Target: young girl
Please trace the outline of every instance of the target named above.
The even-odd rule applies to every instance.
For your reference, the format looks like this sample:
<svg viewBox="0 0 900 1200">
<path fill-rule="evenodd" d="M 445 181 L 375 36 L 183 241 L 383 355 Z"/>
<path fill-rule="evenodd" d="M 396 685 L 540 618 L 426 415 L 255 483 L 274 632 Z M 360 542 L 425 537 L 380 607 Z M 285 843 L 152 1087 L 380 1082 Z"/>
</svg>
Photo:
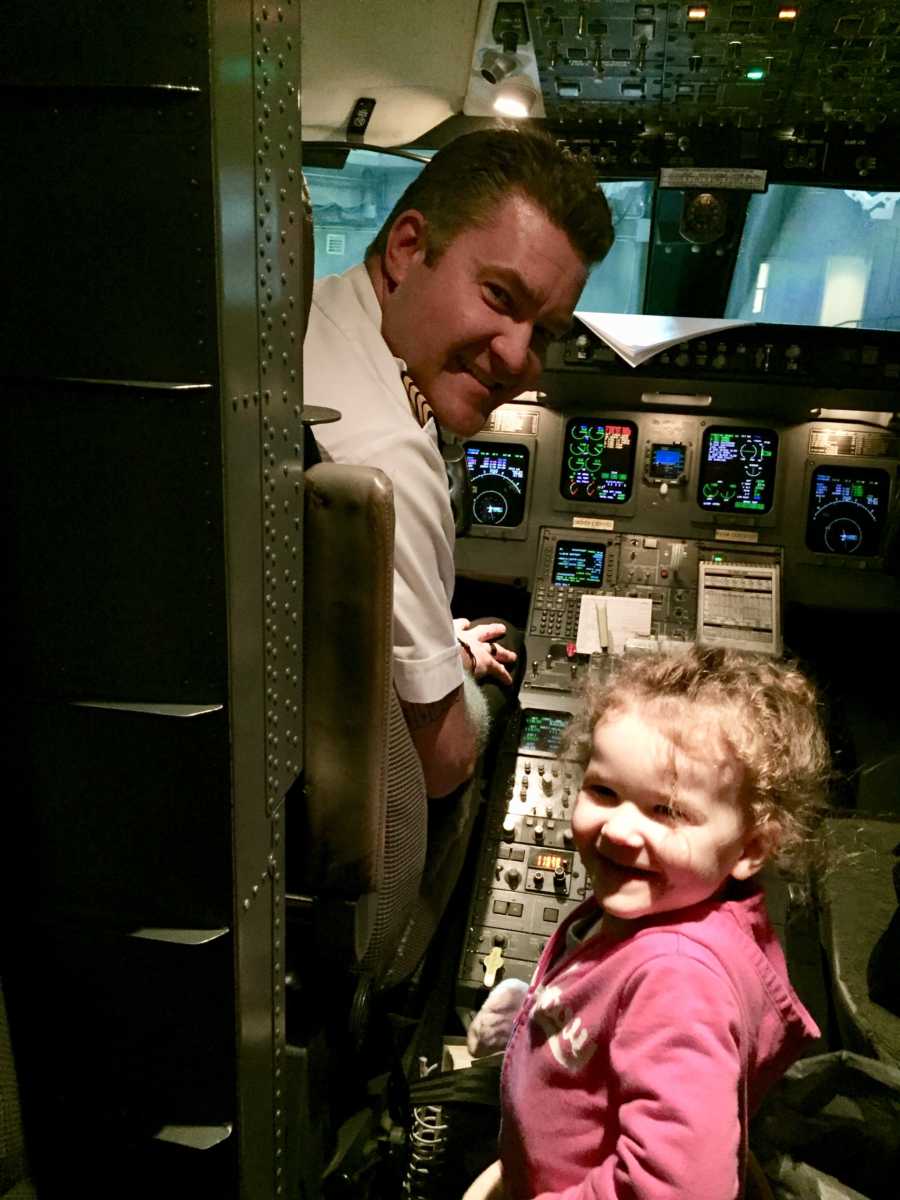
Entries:
<svg viewBox="0 0 900 1200">
<path fill-rule="evenodd" d="M 747 1158 L 747 1122 L 765 1092 L 819 1032 L 794 992 L 755 877 L 767 858 L 796 859 L 812 847 L 812 824 L 828 770 L 828 753 L 812 687 L 796 669 L 778 662 L 728 651 L 692 648 L 683 655 L 626 658 L 613 677 L 589 691 L 569 733 L 572 755 L 588 765 L 572 816 L 572 830 L 594 894 L 551 937 L 512 1025 L 503 1068 L 500 1161 L 478 1178 L 465 1199 L 528 1200 L 733 1200 L 740 1192 Z M 509 982 L 487 1001 L 469 1033 L 475 1052 L 492 1050 L 515 986 Z"/>
</svg>

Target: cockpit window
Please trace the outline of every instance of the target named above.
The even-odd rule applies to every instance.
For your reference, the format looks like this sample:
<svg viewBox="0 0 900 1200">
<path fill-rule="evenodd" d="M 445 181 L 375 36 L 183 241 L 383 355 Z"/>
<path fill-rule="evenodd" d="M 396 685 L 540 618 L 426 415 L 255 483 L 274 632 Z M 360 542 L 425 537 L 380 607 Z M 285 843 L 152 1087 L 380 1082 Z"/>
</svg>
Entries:
<svg viewBox="0 0 900 1200">
<path fill-rule="evenodd" d="M 613 247 L 604 262 L 592 269 L 578 304 L 579 312 L 642 313 L 650 236 L 654 184 L 650 180 L 633 181 L 604 182 L 603 190 L 611 210 L 615 235 Z"/>
<path fill-rule="evenodd" d="M 751 197 L 744 229 L 724 317 L 753 321 L 892 330 L 900 329 L 900 193 L 783 185 L 771 185 L 766 193 Z"/>
<path fill-rule="evenodd" d="M 411 157 L 365 149 L 325 149 L 314 146 L 304 153 L 304 170 L 313 204 L 316 278 L 339 273 L 363 261 L 365 251 L 407 186 L 420 172 L 425 164 Z M 604 182 L 603 189 L 611 208 L 615 232 L 615 244 L 603 264 L 591 272 L 579 303 L 580 310 L 635 314 L 642 310 L 650 232 L 653 183 L 642 181 Z M 415 150 L 418 159 L 429 159 L 434 152 Z"/>
<path fill-rule="evenodd" d="M 342 164 L 343 153 L 338 151 L 331 155 L 335 164 L 318 166 L 305 161 L 304 170 L 312 199 L 315 243 L 315 277 L 337 274 L 364 261 L 365 252 L 405 189 L 420 172 L 432 152 L 416 152 L 417 158 L 373 151 L 351 149 Z"/>
</svg>

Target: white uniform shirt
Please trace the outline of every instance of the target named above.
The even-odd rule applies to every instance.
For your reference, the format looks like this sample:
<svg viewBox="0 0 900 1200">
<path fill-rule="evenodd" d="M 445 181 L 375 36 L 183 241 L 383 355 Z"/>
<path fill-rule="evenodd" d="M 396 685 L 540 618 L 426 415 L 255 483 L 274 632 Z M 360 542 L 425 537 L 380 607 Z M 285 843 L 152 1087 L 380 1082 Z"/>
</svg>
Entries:
<svg viewBox="0 0 900 1200">
<path fill-rule="evenodd" d="M 303 353 L 305 403 L 332 407 L 343 413 L 340 421 L 315 427 L 316 438 L 335 461 L 378 467 L 392 480 L 395 510 L 394 577 L 394 681 L 400 698 L 413 703 L 433 703 L 463 683 L 463 672 L 449 606 L 454 584 L 454 529 L 446 475 L 433 419 L 422 429 L 414 417 L 399 373 L 405 365 L 392 355 L 381 334 L 381 310 L 364 264 L 339 275 L 317 281 Z M 352 579 L 352 564 L 348 564 L 348 586 L 367 587 L 366 581 Z"/>
</svg>

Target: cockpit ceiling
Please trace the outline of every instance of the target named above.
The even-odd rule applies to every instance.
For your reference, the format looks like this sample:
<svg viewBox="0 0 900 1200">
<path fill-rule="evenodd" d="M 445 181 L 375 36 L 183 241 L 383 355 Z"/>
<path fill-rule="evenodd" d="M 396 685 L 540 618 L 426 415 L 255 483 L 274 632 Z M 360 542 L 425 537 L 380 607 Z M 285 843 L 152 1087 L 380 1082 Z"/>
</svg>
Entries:
<svg viewBox="0 0 900 1200">
<path fill-rule="evenodd" d="M 887 0 L 803 0 L 791 5 L 774 0 L 716 0 L 692 5 L 623 3 L 619 0 L 529 0 L 527 8 L 547 117 L 566 124 L 598 118 L 640 117 L 649 125 L 670 122 L 676 115 L 688 122 L 706 116 L 721 121 L 792 127 L 824 121 L 859 122 L 870 128 L 897 123 L 900 106 L 900 6 Z M 797 13 L 793 19 L 777 15 L 788 10 Z"/>
</svg>

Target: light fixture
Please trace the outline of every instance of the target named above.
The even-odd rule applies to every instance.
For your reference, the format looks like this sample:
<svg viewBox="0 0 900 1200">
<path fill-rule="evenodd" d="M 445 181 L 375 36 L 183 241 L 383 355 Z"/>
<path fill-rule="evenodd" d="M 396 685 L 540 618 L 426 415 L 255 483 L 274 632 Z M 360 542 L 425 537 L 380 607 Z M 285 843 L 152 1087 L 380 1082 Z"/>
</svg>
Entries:
<svg viewBox="0 0 900 1200">
<path fill-rule="evenodd" d="M 796 19 L 798 15 L 798 9 L 792 5 L 783 5 L 778 9 L 777 18 L 780 21 L 792 21 Z"/>
<path fill-rule="evenodd" d="M 513 75 L 502 83 L 493 102 L 494 110 L 499 114 L 510 117 L 529 117 L 538 98 L 537 91 L 529 80 L 523 75 Z"/>
<path fill-rule="evenodd" d="M 483 78 L 492 85 L 498 85 L 521 69 L 519 61 L 514 52 L 489 48 L 482 51 L 480 71 Z"/>
<path fill-rule="evenodd" d="M 705 5 L 690 5 L 687 11 L 687 20 L 690 22 L 701 22 L 706 20 L 708 15 L 708 7 Z"/>
</svg>

